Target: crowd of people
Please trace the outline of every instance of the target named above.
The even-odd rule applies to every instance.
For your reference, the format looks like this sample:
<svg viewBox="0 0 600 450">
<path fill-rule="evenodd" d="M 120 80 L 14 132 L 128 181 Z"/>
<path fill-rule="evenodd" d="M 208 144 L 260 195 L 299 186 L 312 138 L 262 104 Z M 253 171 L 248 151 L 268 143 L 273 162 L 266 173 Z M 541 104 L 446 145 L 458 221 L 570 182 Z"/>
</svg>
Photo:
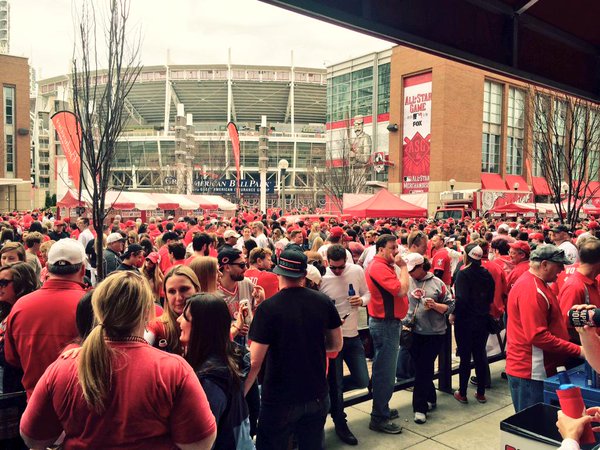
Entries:
<svg viewBox="0 0 600 450">
<path fill-rule="evenodd" d="M 472 399 L 484 404 L 491 381 L 486 351 L 488 339 L 506 335 L 506 375 L 516 413 L 543 400 L 543 379 L 555 374 L 558 366 L 574 367 L 585 358 L 600 370 L 600 340 L 592 330 L 571 328 L 566 317 L 571 308 L 600 307 L 600 242 L 595 219 L 582 220 L 574 230 L 550 219 L 473 219 L 437 221 L 422 219 L 315 219 L 290 223 L 287 218 L 244 209 L 230 218 L 214 215 L 125 220 L 117 216 L 98 234 L 87 217 L 59 220 L 47 211 L 5 214 L 0 222 L 0 390 L 4 394 L 26 391 L 26 403 L 16 396 L 3 407 L 0 440 L 10 448 L 85 447 L 216 449 L 321 449 L 324 425 L 330 414 L 338 437 L 349 445 L 359 444 L 344 413 L 344 391 L 369 388 L 373 399 L 369 429 L 395 435 L 402 431 L 390 402 L 398 378 L 415 377 L 412 404 L 415 424 L 426 424 L 437 405 L 433 366 L 452 323 L 459 357 L 459 386 L 453 397 L 461 404 L 469 403 L 468 385 L 477 387 Z M 560 415 L 559 427 L 566 445 L 575 446 L 583 425 L 597 413 L 593 410 L 579 422 Z"/>
</svg>

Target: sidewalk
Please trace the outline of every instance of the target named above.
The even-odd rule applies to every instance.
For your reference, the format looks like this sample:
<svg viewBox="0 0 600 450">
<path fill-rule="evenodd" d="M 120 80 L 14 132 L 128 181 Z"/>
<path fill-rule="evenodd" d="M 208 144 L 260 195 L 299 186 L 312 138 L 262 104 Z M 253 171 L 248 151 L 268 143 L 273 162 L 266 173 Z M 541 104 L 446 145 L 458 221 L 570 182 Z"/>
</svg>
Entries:
<svg viewBox="0 0 600 450">
<path fill-rule="evenodd" d="M 370 416 L 371 400 L 345 409 L 349 426 L 359 441 L 359 448 L 384 449 L 445 450 L 449 449 L 464 450 L 498 450 L 500 443 L 500 422 L 514 413 L 507 381 L 502 379 L 500 375 L 505 365 L 505 361 L 499 361 L 491 365 L 492 379 L 492 388 L 486 391 L 487 403 L 481 405 L 474 399 L 475 387 L 470 384 L 467 394 L 469 405 L 460 404 L 449 394 L 438 392 L 437 409 L 429 414 L 427 423 L 418 426 L 413 420 L 412 403 L 412 392 L 408 390 L 396 392 L 391 399 L 390 407 L 399 409 L 399 418 L 394 421 L 404 429 L 400 435 L 388 435 L 368 430 Z M 335 434 L 332 421 L 329 417 L 325 429 L 325 449 L 348 449 L 353 448 L 340 441 Z M 453 379 L 453 387 L 458 388 L 458 374 Z"/>
</svg>

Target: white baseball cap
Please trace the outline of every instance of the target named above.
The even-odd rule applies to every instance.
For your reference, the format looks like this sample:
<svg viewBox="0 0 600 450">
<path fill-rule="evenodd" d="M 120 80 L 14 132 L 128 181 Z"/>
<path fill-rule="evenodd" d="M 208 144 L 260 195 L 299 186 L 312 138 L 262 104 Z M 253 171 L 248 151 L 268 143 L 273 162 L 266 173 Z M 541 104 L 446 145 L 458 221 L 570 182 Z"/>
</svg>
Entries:
<svg viewBox="0 0 600 450">
<path fill-rule="evenodd" d="M 416 267 L 420 265 L 424 264 L 424 256 L 418 253 L 410 253 L 406 255 L 403 258 L 407 264 L 408 273 L 409 272 L 411 272 Z"/>
<path fill-rule="evenodd" d="M 123 237 L 120 233 L 116 233 L 116 232 L 108 235 L 108 236 L 106 239 L 106 244 L 111 244 L 118 241 L 125 241 L 125 237 Z"/>
<path fill-rule="evenodd" d="M 321 274 L 317 268 L 313 265 L 312 264 L 308 264 L 307 266 L 306 273 L 305 277 L 317 285 L 320 284 L 321 280 L 322 279 Z"/>
<path fill-rule="evenodd" d="M 235 231 L 236 230 L 231 229 L 224 231 L 223 238 L 226 239 L 233 237 L 238 238 L 241 236 Z"/>
<path fill-rule="evenodd" d="M 73 239 L 61 239 L 52 245 L 48 253 L 48 264 L 53 265 L 60 265 L 58 266 L 81 264 L 86 261 L 85 250 L 81 243 Z"/>
</svg>

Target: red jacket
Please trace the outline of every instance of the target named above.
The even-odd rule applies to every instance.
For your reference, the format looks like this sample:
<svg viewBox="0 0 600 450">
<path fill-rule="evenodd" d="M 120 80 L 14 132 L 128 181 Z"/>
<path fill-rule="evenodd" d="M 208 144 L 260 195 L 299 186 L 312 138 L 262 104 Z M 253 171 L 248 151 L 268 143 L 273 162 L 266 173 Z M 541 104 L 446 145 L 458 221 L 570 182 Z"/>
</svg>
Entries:
<svg viewBox="0 0 600 450">
<path fill-rule="evenodd" d="M 371 299 L 368 305 L 367 305 L 369 316 L 378 319 L 403 319 L 406 315 L 408 311 L 408 297 L 400 297 L 396 295 L 400 289 L 401 285 L 392 263 L 390 265 L 383 257 L 376 255 L 367 269 L 365 276 L 368 288 L 371 294 Z"/>
<path fill-rule="evenodd" d="M 490 306 L 490 315 L 497 319 L 501 317 L 505 312 L 506 296 L 506 276 L 500 266 L 486 259 L 482 259 L 482 265 L 491 275 L 494 281 L 494 298 L 493 302 Z"/>
<path fill-rule="evenodd" d="M 515 266 L 507 276 L 507 285 L 506 287 L 507 291 L 507 295 L 521 275 L 529 270 L 529 260 L 524 260 L 526 261 L 522 261 Z"/>
<path fill-rule="evenodd" d="M 580 357 L 580 349 L 578 345 L 569 342 L 569 336 L 557 298 L 548 285 L 530 272 L 525 272 L 515 284 L 509 295 L 507 307 L 508 311 L 506 361 L 506 371 L 509 375 L 521 378 L 541 381 L 550 376 L 556 374 L 556 367 L 563 365 L 569 357 Z"/>
<path fill-rule="evenodd" d="M 600 295 L 599 286 L 597 280 L 588 278 L 576 270 L 573 274 L 567 278 L 560 290 L 558 297 L 560 306 L 567 328 L 569 329 L 568 312 L 574 305 L 585 304 L 586 300 L 591 304 L 596 306 L 596 308 L 600 308 Z"/>
<path fill-rule="evenodd" d="M 6 321 L 5 348 L 5 356 L 8 363 L 23 370 L 22 383 L 29 398 L 37 382 L 49 365 L 57 359 L 64 347 L 79 337 L 75 319 L 77 306 L 81 297 L 86 293 L 82 284 L 50 277 L 40 289 L 19 299 L 15 304 Z"/>
</svg>

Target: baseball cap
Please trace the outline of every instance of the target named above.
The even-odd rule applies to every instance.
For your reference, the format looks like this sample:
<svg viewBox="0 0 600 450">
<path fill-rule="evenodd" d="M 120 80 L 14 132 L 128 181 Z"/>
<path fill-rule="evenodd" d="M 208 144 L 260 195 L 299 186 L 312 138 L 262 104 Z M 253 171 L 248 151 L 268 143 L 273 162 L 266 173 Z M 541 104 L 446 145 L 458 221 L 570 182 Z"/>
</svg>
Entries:
<svg viewBox="0 0 600 450">
<path fill-rule="evenodd" d="M 306 278 L 316 284 L 320 284 L 321 280 L 322 279 L 321 274 L 317 268 L 314 265 L 310 264 L 307 266 L 306 273 Z"/>
<path fill-rule="evenodd" d="M 535 261 L 548 261 L 568 265 L 573 263 L 566 256 L 563 250 L 556 246 L 552 244 L 542 244 L 538 246 L 531 253 L 530 260 Z"/>
<path fill-rule="evenodd" d="M 136 224 L 135 223 L 133 220 L 128 220 L 125 225 L 127 226 L 125 227 L 135 227 Z"/>
<path fill-rule="evenodd" d="M 126 259 L 133 254 L 143 250 L 142 246 L 138 244 L 130 244 L 125 251 L 122 256 L 123 259 Z"/>
<path fill-rule="evenodd" d="M 63 226 L 66 224 L 61 220 L 55 220 L 54 222 L 54 226 Z"/>
<path fill-rule="evenodd" d="M 508 232 L 509 230 L 509 226 L 506 224 L 502 224 L 498 226 L 498 231 L 504 231 Z"/>
<path fill-rule="evenodd" d="M 108 236 L 106 239 L 106 244 L 111 244 L 118 241 L 125 241 L 125 239 L 120 233 L 116 233 L 116 232 L 108 235 Z"/>
<path fill-rule="evenodd" d="M 239 258 L 243 254 L 240 250 L 229 247 L 223 247 L 218 254 L 218 260 L 219 266 L 221 266 L 232 263 Z"/>
<path fill-rule="evenodd" d="M 273 273 L 291 278 L 299 278 L 306 275 L 307 265 L 307 258 L 305 254 L 300 251 L 292 249 L 286 249 L 281 253 L 278 264 L 273 270 Z"/>
<path fill-rule="evenodd" d="M 411 272 L 416 267 L 423 264 L 424 262 L 424 256 L 418 253 L 410 253 L 403 257 L 407 265 L 408 272 Z"/>
<path fill-rule="evenodd" d="M 82 244 L 75 240 L 66 238 L 68 239 L 61 239 L 52 245 L 48 253 L 48 264 L 62 266 L 80 264 L 84 263 L 86 259 L 85 250 Z"/>
<path fill-rule="evenodd" d="M 565 232 L 570 234 L 570 229 L 568 226 L 561 224 L 560 224 L 550 229 L 552 230 L 549 230 L 555 233 Z"/>
<path fill-rule="evenodd" d="M 591 229 L 597 229 L 598 227 L 598 222 L 597 222 L 594 220 L 593 220 L 588 223 L 588 228 Z"/>
<path fill-rule="evenodd" d="M 236 230 L 231 229 L 224 231 L 223 238 L 226 239 L 233 237 L 238 238 L 241 236 L 235 231 Z"/>
<path fill-rule="evenodd" d="M 509 244 L 510 248 L 516 249 L 521 251 L 527 255 L 529 255 L 531 250 L 531 249 L 528 243 L 524 241 L 516 241 L 516 242 Z"/>
<path fill-rule="evenodd" d="M 146 259 L 151 261 L 152 263 L 157 264 L 160 259 L 159 253 L 157 252 L 152 252 L 146 256 Z"/>
<path fill-rule="evenodd" d="M 329 236 L 333 238 L 340 238 L 343 236 L 344 232 L 344 231 L 341 227 L 335 226 L 337 227 L 332 227 L 330 231 L 330 235 Z"/>
<path fill-rule="evenodd" d="M 471 259 L 476 260 L 481 260 L 483 256 L 483 250 L 479 245 L 476 245 L 469 251 L 468 255 Z"/>
<path fill-rule="evenodd" d="M 529 235 L 529 239 L 535 239 L 541 241 L 545 240 L 544 239 L 544 237 L 542 233 L 533 233 Z"/>
</svg>

